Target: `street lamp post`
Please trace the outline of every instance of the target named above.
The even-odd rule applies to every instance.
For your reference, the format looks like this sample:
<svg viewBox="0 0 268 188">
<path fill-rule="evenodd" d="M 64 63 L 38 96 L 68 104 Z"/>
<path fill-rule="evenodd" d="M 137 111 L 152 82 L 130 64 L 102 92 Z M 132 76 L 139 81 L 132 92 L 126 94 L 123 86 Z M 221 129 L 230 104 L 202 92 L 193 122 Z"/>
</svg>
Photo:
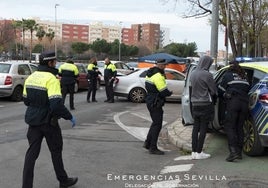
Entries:
<svg viewBox="0 0 268 188">
<path fill-rule="evenodd" d="M 119 24 L 120 26 L 119 31 L 120 29 L 119 40 L 119 48 L 118 59 L 120 62 L 121 58 L 121 27 L 122 23 L 120 20 Z"/>
<path fill-rule="evenodd" d="M 57 6 L 59 6 L 59 4 L 55 4 L 55 33 L 54 37 L 55 41 L 55 55 L 57 59 L 57 36 L 56 38 L 57 34 Z"/>
</svg>

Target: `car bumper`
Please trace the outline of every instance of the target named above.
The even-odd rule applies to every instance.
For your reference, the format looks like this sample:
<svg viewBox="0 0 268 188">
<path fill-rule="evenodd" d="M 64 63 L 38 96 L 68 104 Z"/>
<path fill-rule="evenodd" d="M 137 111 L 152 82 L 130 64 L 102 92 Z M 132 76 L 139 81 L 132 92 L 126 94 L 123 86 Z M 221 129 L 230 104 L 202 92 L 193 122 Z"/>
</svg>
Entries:
<svg viewBox="0 0 268 188">
<path fill-rule="evenodd" d="M 267 147 L 268 147 L 268 134 L 259 134 L 260 141 L 262 145 L 262 146 Z"/>
<path fill-rule="evenodd" d="M 0 97 L 7 97 L 12 95 L 12 88 L 0 88 Z"/>
</svg>

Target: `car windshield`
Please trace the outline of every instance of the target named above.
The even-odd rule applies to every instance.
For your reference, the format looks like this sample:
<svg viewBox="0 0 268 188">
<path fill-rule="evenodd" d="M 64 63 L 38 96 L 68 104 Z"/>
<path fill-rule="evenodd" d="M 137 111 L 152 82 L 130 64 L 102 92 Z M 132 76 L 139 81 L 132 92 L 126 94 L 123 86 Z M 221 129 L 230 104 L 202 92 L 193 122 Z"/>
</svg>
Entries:
<svg viewBox="0 0 268 188">
<path fill-rule="evenodd" d="M 11 65 L 9 64 L 0 64 L 0 73 L 8 73 L 10 69 Z"/>
</svg>

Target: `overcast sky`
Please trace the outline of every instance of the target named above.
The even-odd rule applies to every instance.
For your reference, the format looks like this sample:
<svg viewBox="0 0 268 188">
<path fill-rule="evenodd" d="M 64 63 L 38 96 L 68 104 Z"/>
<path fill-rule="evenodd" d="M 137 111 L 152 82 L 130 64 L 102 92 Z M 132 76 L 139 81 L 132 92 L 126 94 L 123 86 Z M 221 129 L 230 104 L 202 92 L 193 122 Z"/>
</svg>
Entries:
<svg viewBox="0 0 268 188">
<path fill-rule="evenodd" d="M 170 0 L 170 4 L 163 4 L 163 0 L 93 0 L 31 0 L 24 0 L 18 3 L 18 0 L 0 0 L 0 11 L 1 9 L 0 17 L 3 19 L 23 19 L 21 18 L 29 19 L 34 17 L 38 17 L 42 20 L 48 20 L 55 21 L 55 4 L 60 4 L 57 7 L 57 18 L 58 22 L 65 22 L 77 24 L 88 24 L 95 21 L 101 21 L 105 24 L 109 24 L 113 25 L 122 22 L 122 27 L 130 27 L 131 24 L 154 23 L 159 23 L 163 27 L 170 28 L 170 39 L 175 42 L 182 43 L 196 42 L 199 51 L 205 51 L 210 50 L 210 37 L 211 29 L 208 23 L 208 18 L 196 19 L 195 18 L 189 19 L 182 19 L 181 16 L 184 8 L 183 0 L 176 8 L 172 0 Z M 223 33 L 219 30 L 218 50 L 224 50 L 223 41 Z"/>
</svg>

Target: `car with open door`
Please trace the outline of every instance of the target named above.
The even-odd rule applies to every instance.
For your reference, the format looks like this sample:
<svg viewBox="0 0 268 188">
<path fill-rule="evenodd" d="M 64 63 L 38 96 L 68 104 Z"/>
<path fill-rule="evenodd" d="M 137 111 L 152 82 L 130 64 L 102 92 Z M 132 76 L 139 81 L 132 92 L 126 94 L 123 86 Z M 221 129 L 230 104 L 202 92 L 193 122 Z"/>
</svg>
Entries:
<svg viewBox="0 0 268 188">
<path fill-rule="evenodd" d="M 240 63 L 240 66 L 246 71 L 251 87 L 249 94 L 249 115 L 244 125 L 244 144 L 243 149 L 244 153 L 250 156 L 254 156 L 263 154 L 265 148 L 268 147 L 268 62 L 250 62 L 248 63 Z M 182 122 L 184 126 L 192 125 L 194 121 L 192 115 L 191 104 L 190 100 L 191 92 L 191 84 L 189 80 L 191 74 L 195 69 L 197 64 L 191 64 L 189 67 L 186 78 L 181 101 L 182 109 L 181 113 L 182 115 Z M 224 132 L 225 107 L 225 103 L 222 98 L 218 98 L 215 107 L 215 116 L 214 121 L 210 124 L 209 128 L 218 131 Z M 226 66 L 212 74 L 217 85 L 221 82 L 224 74 L 227 70 L 228 66 Z"/>
</svg>

